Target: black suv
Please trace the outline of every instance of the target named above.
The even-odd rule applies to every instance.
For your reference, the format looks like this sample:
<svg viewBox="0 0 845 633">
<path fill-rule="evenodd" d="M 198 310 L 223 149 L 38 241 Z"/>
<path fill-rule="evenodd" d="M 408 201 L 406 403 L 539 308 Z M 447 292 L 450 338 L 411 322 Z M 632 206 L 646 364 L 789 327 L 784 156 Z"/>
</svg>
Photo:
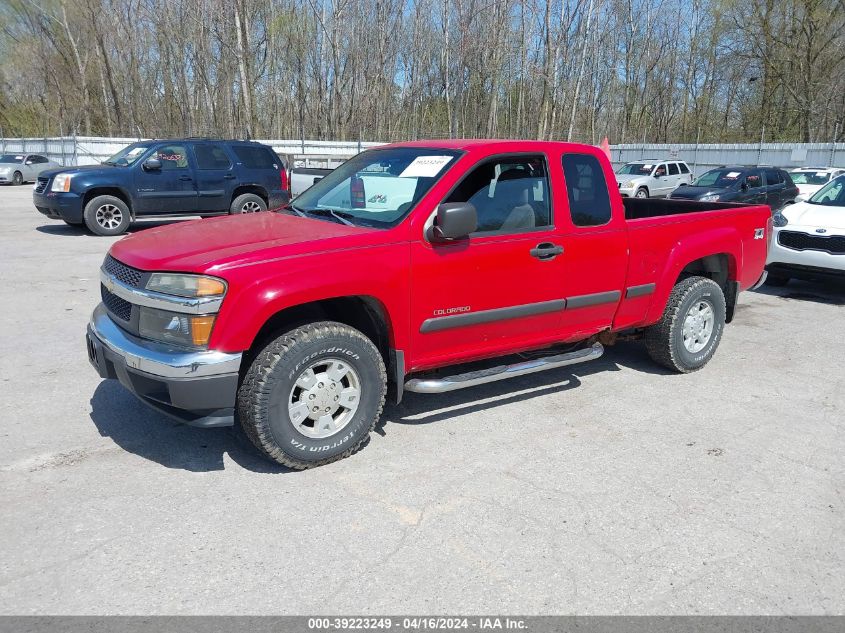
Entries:
<svg viewBox="0 0 845 633">
<path fill-rule="evenodd" d="M 799 192 L 788 173 L 782 169 L 770 167 L 723 166 L 707 172 L 688 185 L 681 185 L 670 194 L 671 199 L 689 199 L 693 200 L 763 204 L 769 205 L 774 212 L 793 202 Z"/>
<path fill-rule="evenodd" d="M 101 164 L 43 171 L 38 177 L 33 195 L 35 205 L 39 212 L 53 219 L 61 219 L 72 225 L 83 225 L 98 235 L 117 235 L 125 232 L 134 218 L 170 215 L 203 215 L 251 213 L 286 204 L 290 198 L 287 167 L 272 148 L 254 141 L 186 139 L 142 141 L 129 145 Z"/>
</svg>

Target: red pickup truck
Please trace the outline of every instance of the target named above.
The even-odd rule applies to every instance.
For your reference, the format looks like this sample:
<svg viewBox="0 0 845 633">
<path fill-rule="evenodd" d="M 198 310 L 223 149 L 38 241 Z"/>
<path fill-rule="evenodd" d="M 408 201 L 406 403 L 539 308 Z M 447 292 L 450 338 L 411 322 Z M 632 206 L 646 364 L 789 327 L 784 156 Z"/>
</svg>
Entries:
<svg viewBox="0 0 845 633">
<path fill-rule="evenodd" d="M 102 302 L 95 310 L 87 332 L 89 359 L 103 378 L 115 378 L 149 405 L 196 426 L 223 426 L 237 422 L 260 451 L 272 460 L 299 470 L 347 457 L 365 444 L 379 418 L 388 390 L 398 403 L 404 391 L 438 393 L 594 359 L 620 335 L 641 338 L 655 362 L 682 373 L 698 370 L 712 357 L 735 310 L 739 291 L 762 283 L 771 227 L 769 207 L 706 202 L 621 198 L 610 163 L 597 147 L 559 142 L 457 140 L 402 143 L 368 150 L 351 159 L 283 208 L 272 212 L 195 221 L 138 232 L 114 244 L 101 269 Z"/>
</svg>

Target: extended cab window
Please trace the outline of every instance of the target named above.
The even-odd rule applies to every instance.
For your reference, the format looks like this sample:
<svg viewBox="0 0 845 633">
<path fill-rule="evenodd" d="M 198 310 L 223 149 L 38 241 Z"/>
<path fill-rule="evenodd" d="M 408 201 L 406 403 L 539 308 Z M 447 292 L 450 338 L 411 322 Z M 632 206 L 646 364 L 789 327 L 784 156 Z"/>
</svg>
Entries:
<svg viewBox="0 0 845 633">
<path fill-rule="evenodd" d="M 162 171 L 184 169 L 188 169 L 188 159 L 185 145 L 167 145 L 159 148 L 150 158 L 157 158 L 161 163 L 161 167 Z"/>
<path fill-rule="evenodd" d="M 549 185 L 545 157 L 537 155 L 525 156 L 513 156 L 494 159 L 474 168 L 460 183 L 444 202 L 469 202 L 476 208 L 478 220 L 477 233 L 502 232 L 514 232 L 552 225 L 549 201 Z"/>
<path fill-rule="evenodd" d="M 197 168 L 201 170 L 228 169 L 232 166 L 225 151 L 221 146 L 206 144 L 199 144 L 194 146 L 194 151 L 197 163 Z"/>
<path fill-rule="evenodd" d="M 279 169 L 280 167 L 277 159 L 275 155 L 269 148 L 254 146 L 236 146 L 231 147 L 239 160 L 246 168 L 253 169 Z"/>
<path fill-rule="evenodd" d="M 587 154 L 564 154 L 562 161 L 571 216 L 573 223 L 577 226 L 596 226 L 608 223 L 611 218 L 611 205 L 607 185 L 603 171 L 597 158 Z"/>
</svg>

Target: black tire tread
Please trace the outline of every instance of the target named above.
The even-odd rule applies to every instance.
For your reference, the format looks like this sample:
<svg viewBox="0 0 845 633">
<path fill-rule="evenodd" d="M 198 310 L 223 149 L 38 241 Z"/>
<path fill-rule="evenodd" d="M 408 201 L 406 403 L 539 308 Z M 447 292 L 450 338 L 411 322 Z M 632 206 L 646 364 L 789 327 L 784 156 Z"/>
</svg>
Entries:
<svg viewBox="0 0 845 633">
<path fill-rule="evenodd" d="M 334 321 L 321 321 L 301 326 L 283 334 L 269 343 L 257 356 L 245 374 L 238 392 L 238 416 L 240 426 L 255 447 L 267 458 L 292 469 L 303 470 L 325 465 L 353 455 L 368 443 L 370 435 L 380 418 L 385 402 L 387 373 L 379 351 L 368 337 L 352 327 Z M 378 369 L 382 382 L 382 392 L 379 404 L 367 431 L 360 440 L 341 453 L 318 461 L 308 462 L 293 459 L 279 448 L 266 421 L 267 417 L 254 415 L 254 407 L 266 407 L 266 399 L 262 397 L 262 387 L 275 366 L 296 343 L 307 343 L 324 337 L 346 335 L 360 340 L 364 345 L 372 348 L 375 357 L 379 359 Z"/>
<path fill-rule="evenodd" d="M 705 365 L 691 368 L 681 364 L 675 356 L 673 348 L 671 335 L 677 319 L 681 317 L 679 310 L 681 304 L 687 295 L 694 290 L 708 285 L 718 292 L 723 293 L 721 287 L 711 279 L 699 276 L 690 276 L 680 281 L 674 286 L 661 319 L 655 324 L 647 328 L 644 333 L 644 342 L 649 356 L 657 363 L 669 369 L 682 373 L 691 373 L 700 369 Z"/>
<path fill-rule="evenodd" d="M 233 200 L 229 210 L 229 214 L 234 215 L 240 214 L 239 210 L 243 203 L 245 198 L 250 197 L 255 197 L 264 205 L 265 209 L 262 210 L 265 211 L 268 207 L 267 203 L 258 194 L 250 193 L 244 193 L 239 195 Z"/>
</svg>

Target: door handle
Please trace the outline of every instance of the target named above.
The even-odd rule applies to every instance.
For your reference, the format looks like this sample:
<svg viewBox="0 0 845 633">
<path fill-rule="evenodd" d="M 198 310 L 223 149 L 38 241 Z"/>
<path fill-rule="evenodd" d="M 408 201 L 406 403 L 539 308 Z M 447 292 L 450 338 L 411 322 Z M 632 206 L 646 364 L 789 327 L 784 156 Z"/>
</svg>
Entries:
<svg viewBox="0 0 845 633">
<path fill-rule="evenodd" d="M 179 175 L 179 180 L 184 181 L 191 181 L 192 179 L 192 177 L 188 175 L 181 175 L 180 177 Z"/>
<path fill-rule="evenodd" d="M 539 244 L 530 250 L 530 255 L 544 261 L 553 259 L 564 252 L 563 246 L 554 244 L 550 242 L 545 242 Z"/>
<path fill-rule="evenodd" d="M 224 177 L 224 179 L 234 179 L 237 177 L 233 174 L 226 174 Z"/>
</svg>

